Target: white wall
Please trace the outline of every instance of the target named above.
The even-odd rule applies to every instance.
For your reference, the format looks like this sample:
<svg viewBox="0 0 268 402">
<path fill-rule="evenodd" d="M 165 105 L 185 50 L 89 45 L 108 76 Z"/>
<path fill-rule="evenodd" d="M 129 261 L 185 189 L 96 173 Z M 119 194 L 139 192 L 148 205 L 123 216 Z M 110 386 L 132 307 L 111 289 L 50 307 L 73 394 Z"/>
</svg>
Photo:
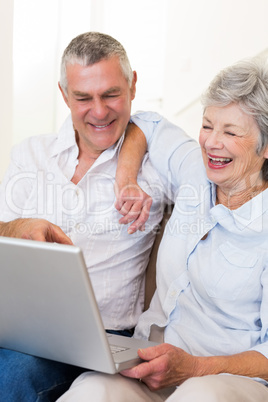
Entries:
<svg viewBox="0 0 268 402">
<path fill-rule="evenodd" d="M 53 132 L 58 128 L 58 115 L 67 114 L 67 109 L 62 101 L 58 86 L 60 58 L 63 50 L 71 39 L 78 34 L 90 29 L 90 0 L 79 0 L 75 1 L 67 0 L 14 0 L 14 110 L 13 143 L 17 143 L 28 136 Z"/>
<path fill-rule="evenodd" d="M 168 28 L 166 42 L 166 62 L 164 76 L 163 113 L 172 120 L 181 125 L 191 135 L 197 139 L 202 113 L 202 108 L 199 102 L 199 97 L 212 79 L 221 69 L 243 58 L 256 55 L 268 48 L 268 26 L 267 22 L 268 0 L 189 0 L 185 1 L 175 0 L 169 0 L 167 23 Z"/>
<path fill-rule="evenodd" d="M 198 97 L 219 69 L 241 58 L 255 55 L 268 48 L 268 25 L 266 21 L 268 13 L 268 0 L 134 0 L 45 0 L 0 0 L 0 32 L 5 39 L 0 45 L 6 61 L 1 64 L 0 82 L 2 91 L 0 99 L 0 142 L 1 158 L 0 175 L 5 170 L 11 145 L 30 135 L 52 132 L 58 129 L 68 112 L 57 87 L 60 58 L 63 50 L 72 38 L 80 33 L 90 30 L 98 30 L 110 34 L 118 39 L 127 50 L 132 66 L 138 72 L 137 97 L 133 104 L 133 111 L 141 109 L 157 110 L 182 127 L 197 139 L 202 112 Z M 12 63 L 12 7 L 14 1 L 14 67 Z"/>
<path fill-rule="evenodd" d="M 1 62 L 0 85 L 1 90 L 0 103 L 0 178 L 1 178 L 8 163 L 9 157 L 9 153 L 12 143 L 12 138 L 13 130 L 12 126 L 13 118 L 13 98 L 12 94 L 13 90 L 13 73 L 12 52 L 13 32 L 12 34 L 13 22 L 13 1 L 0 0 L 0 37 L 1 39 L 0 44 Z"/>
<path fill-rule="evenodd" d="M 85 31 L 96 30 L 107 33 L 117 38 L 126 47 L 133 69 L 138 70 L 138 91 L 136 99 L 133 104 L 133 110 L 142 109 L 157 109 L 162 95 L 162 81 L 164 65 L 165 33 L 166 20 L 165 16 L 166 2 L 162 0 L 136 0 L 134 8 L 132 1 L 124 0 L 57 0 L 14 0 L 14 45 L 13 49 L 14 67 L 13 129 L 12 134 L 12 144 L 16 144 L 28 136 L 57 131 L 69 112 L 58 89 L 57 83 L 59 79 L 60 61 L 61 55 L 64 49 L 73 37 Z M 2 139 L 1 143 L 5 149 L 9 149 L 11 144 Z"/>
</svg>

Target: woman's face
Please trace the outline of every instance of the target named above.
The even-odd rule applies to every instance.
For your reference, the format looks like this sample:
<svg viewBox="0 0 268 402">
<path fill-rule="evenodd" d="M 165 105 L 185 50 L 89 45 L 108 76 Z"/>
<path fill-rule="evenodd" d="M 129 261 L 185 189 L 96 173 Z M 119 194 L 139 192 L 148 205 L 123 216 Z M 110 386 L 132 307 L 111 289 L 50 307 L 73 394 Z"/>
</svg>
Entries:
<svg viewBox="0 0 268 402">
<path fill-rule="evenodd" d="M 242 191 L 250 186 L 254 186 L 262 183 L 261 170 L 263 164 L 268 155 L 267 147 L 258 154 L 256 152 L 260 135 L 260 131 L 256 122 L 252 116 L 244 113 L 238 104 L 233 103 L 227 106 L 221 107 L 210 106 L 206 108 L 203 117 L 202 127 L 200 131 L 199 142 L 202 150 L 203 160 L 205 165 L 208 178 L 215 183 L 226 193 Z"/>
</svg>

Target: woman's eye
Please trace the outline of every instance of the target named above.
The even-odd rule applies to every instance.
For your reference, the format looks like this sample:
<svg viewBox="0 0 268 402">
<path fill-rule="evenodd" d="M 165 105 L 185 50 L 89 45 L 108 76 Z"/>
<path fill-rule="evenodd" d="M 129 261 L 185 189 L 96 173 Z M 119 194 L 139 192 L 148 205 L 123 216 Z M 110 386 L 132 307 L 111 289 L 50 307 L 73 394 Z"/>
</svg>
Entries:
<svg viewBox="0 0 268 402">
<path fill-rule="evenodd" d="M 210 130 L 213 129 L 209 126 L 204 125 L 201 127 L 205 130 Z"/>
<path fill-rule="evenodd" d="M 235 134 L 230 132 L 226 132 L 226 134 L 231 136 L 235 136 Z"/>
</svg>

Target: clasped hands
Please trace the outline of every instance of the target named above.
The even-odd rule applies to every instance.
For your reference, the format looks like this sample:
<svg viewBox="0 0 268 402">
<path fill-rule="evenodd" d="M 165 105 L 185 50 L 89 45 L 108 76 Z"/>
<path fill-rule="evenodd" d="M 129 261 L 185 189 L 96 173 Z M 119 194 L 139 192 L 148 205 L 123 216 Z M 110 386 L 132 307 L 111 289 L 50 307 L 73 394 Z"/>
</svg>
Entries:
<svg viewBox="0 0 268 402">
<path fill-rule="evenodd" d="M 128 233 L 130 234 L 134 233 L 138 230 L 143 231 L 145 227 L 145 224 L 149 217 L 150 209 L 153 201 L 151 197 L 138 186 L 137 182 L 133 180 L 127 179 L 124 184 L 124 185 L 116 183 L 115 188 L 116 200 L 115 207 L 123 217 L 119 221 L 120 224 L 127 224 L 132 222 L 128 229 Z"/>
</svg>

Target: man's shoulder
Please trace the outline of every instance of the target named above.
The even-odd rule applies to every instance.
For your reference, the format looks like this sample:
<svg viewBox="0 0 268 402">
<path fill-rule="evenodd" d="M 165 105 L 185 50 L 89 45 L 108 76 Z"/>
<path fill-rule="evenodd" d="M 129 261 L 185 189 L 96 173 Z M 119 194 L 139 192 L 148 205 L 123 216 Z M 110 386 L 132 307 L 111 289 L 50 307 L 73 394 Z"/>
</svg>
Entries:
<svg viewBox="0 0 268 402">
<path fill-rule="evenodd" d="M 57 140 L 57 134 L 43 134 L 29 137 L 23 140 L 21 143 L 17 144 L 13 147 L 11 156 L 14 161 L 25 166 L 35 164 L 38 159 L 40 163 L 44 159 L 50 158 L 52 150 Z"/>
<path fill-rule="evenodd" d="M 40 158 L 42 155 L 46 158 L 49 158 L 57 153 L 62 151 L 67 147 L 73 144 L 74 140 L 74 134 L 72 120 L 70 114 L 64 122 L 58 133 L 54 133 L 42 134 L 31 136 L 25 139 L 20 143 L 14 146 L 12 152 L 12 156 L 19 159 L 23 156 L 30 159 L 37 154 Z"/>
<path fill-rule="evenodd" d="M 42 134 L 28 137 L 21 142 L 15 145 L 13 149 L 14 149 L 14 152 L 29 151 L 33 149 L 37 152 L 37 151 L 47 149 L 45 148 L 50 148 L 56 142 L 57 138 L 57 134 L 53 133 L 54 134 Z"/>
</svg>

